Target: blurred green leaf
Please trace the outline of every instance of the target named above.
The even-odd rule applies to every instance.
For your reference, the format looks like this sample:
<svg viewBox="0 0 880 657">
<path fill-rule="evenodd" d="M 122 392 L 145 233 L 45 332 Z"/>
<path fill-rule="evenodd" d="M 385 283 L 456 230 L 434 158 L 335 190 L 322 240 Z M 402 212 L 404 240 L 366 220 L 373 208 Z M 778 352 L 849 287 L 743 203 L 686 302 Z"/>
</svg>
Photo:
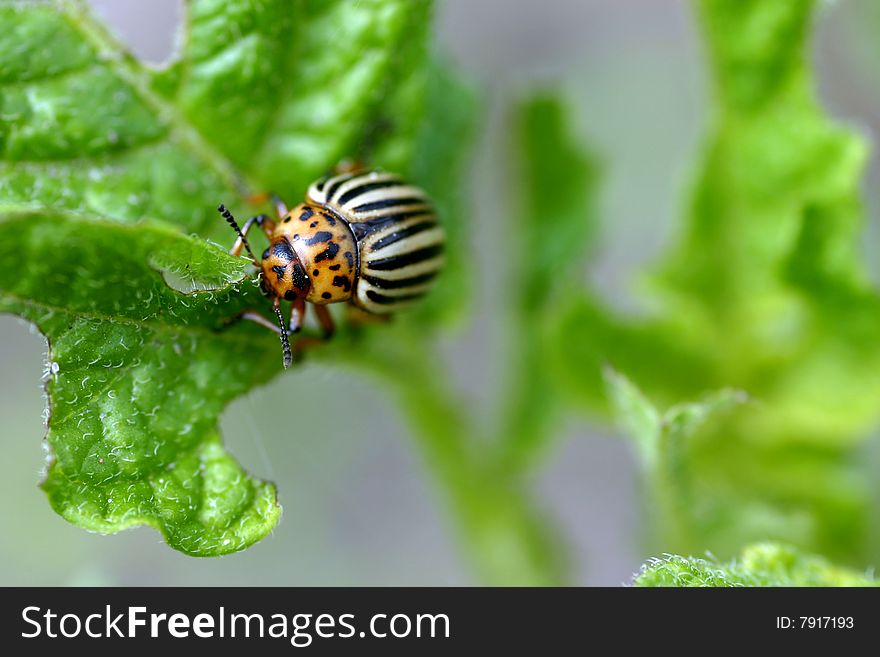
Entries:
<svg viewBox="0 0 880 657">
<path fill-rule="evenodd" d="M 424 111 L 411 127 L 400 126 L 400 116 L 395 116 L 396 126 L 408 129 L 402 135 L 413 136 L 412 142 L 392 135 L 378 145 L 377 160 L 394 170 L 408 170 L 412 179 L 430 194 L 443 221 L 446 234 L 446 261 L 444 271 L 431 295 L 413 311 L 418 320 L 431 324 L 458 319 L 466 307 L 472 286 L 470 279 L 475 269 L 469 264 L 473 256 L 471 248 L 474 218 L 468 208 L 469 179 L 467 165 L 470 160 L 472 138 L 475 131 L 479 104 L 474 90 L 453 75 L 448 67 L 433 61 L 427 61 L 419 70 L 422 77 Z M 400 90 L 411 96 L 413 90 L 405 83 Z M 410 86 L 414 83 L 411 73 Z"/>
<path fill-rule="evenodd" d="M 721 587 L 764 586 L 777 587 L 878 586 L 878 581 L 871 576 L 848 569 L 835 566 L 823 558 L 807 554 L 788 546 L 771 543 L 763 543 L 750 546 L 744 549 L 739 559 L 723 563 L 714 560 L 670 555 L 649 561 L 634 578 L 633 585 L 641 587 Z"/>
<path fill-rule="evenodd" d="M 569 289 L 573 280 L 578 280 L 583 272 L 583 258 L 595 238 L 597 221 L 596 194 L 599 177 L 599 165 L 596 157 L 587 151 L 575 134 L 564 105 L 556 95 L 538 94 L 523 101 L 517 109 L 514 133 L 519 139 L 519 176 L 522 186 L 521 210 L 517 211 L 520 254 L 512 269 L 520 287 L 517 296 L 523 315 L 533 317 L 554 306 Z"/>
<path fill-rule="evenodd" d="M 661 279 L 671 301 L 669 313 L 678 313 L 694 332 L 704 331 L 707 343 L 716 344 L 721 379 L 748 390 L 775 409 L 759 432 L 769 439 L 852 443 L 880 418 L 880 351 L 876 337 L 880 335 L 880 308 L 867 280 L 857 247 L 862 208 L 858 186 L 868 157 L 865 141 L 832 122 L 818 102 L 806 52 L 813 4 L 810 0 L 778 3 L 707 0 L 699 4 L 715 82 L 717 112 L 691 199 L 683 241 L 666 262 Z"/>
<path fill-rule="evenodd" d="M 171 546 L 191 554 L 212 555 L 243 549 L 269 532 L 280 516 L 273 486 L 249 478 L 222 448 L 216 422 L 226 403 L 281 371 L 277 338 L 258 327 L 224 324 L 245 308 L 266 306 L 251 281 L 253 270 L 209 244 L 181 236 L 171 225 L 227 241 L 232 235 L 214 210 L 220 200 L 231 206 L 251 191 L 276 191 L 296 203 L 310 181 L 345 157 L 363 156 L 405 173 L 419 172 L 436 196 L 457 246 L 463 234 L 461 212 L 454 213 L 460 161 L 472 107 L 448 73 L 435 84 L 427 44 L 430 1 L 372 0 L 357 2 L 191 0 L 186 5 L 179 54 L 167 68 L 155 71 L 134 60 L 78 0 L 27 3 L 0 0 L 0 219 L 4 227 L 0 273 L 0 310 L 18 313 L 36 324 L 50 340 L 51 466 L 44 486 L 55 509 L 65 518 L 92 530 L 111 532 L 145 522 L 162 530 Z M 450 264 L 450 276 L 466 294 L 457 268 L 464 258 Z M 415 314 L 400 324 L 423 325 L 433 317 Z M 429 133 L 447 129 L 445 144 Z"/>
<path fill-rule="evenodd" d="M 507 325 L 511 334 L 509 384 L 506 389 L 499 439 L 502 450 L 503 467 L 520 469 L 537 464 L 536 453 L 551 441 L 561 405 L 560 390 L 548 365 L 553 346 L 550 325 L 560 303 L 583 275 L 584 257 L 594 241 L 597 220 L 596 193 L 599 176 L 599 165 L 596 157 L 586 151 L 575 134 L 564 103 L 557 94 L 542 92 L 523 99 L 515 109 L 512 128 L 515 148 L 513 174 L 521 191 L 512 210 L 514 230 L 508 231 L 511 257 L 505 261 L 508 299 L 511 306 Z"/>
<path fill-rule="evenodd" d="M 550 353 L 556 378 L 568 389 L 575 401 L 597 413 L 605 415 L 609 414 L 603 370 L 608 366 L 625 373 L 649 392 L 658 403 L 672 404 L 707 390 L 723 386 L 714 369 L 712 361 L 713 355 L 703 353 L 700 345 L 692 335 L 682 332 L 673 319 L 634 319 L 617 316 L 591 294 L 583 294 L 562 306 L 552 330 L 550 343 L 556 347 Z"/>
<path fill-rule="evenodd" d="M 880 298 L 868 281 L 857 247 L 862 211 L 858 185 L 867 159 L 866 141 L 832 121 L 818 102 L 808 55 L 814 1 L 775 3 L 758 0 L 695 0 L 709 56 L 715 102 L 712 120 L 688 203 L 681 237 L 653 278 L 652 313 L 632 318 L 616 316 L 589 291 L 572 295 L 554 330 L 556 377 L 590 410 L 608 413 L 601 373 L 606 365 L 624 373 L 650 402 L 668 407 L 724 387 L 745 390 L 756 403 L 711 423 L 685 442 L 679 461 L 687 466 L 668 483 L 693 488 L 689 519 L 682 527 L 660 522 L 656 527 L 679 552 L 707 548 L 725 557 L 742 544 L 767 538 L 789 541 L 852 563 L 865 558 L 870 499 L 864 465 L 853 451 L 880 419 Z M 650 413 L 630 394 L 630 424 L 645 423 Z M 668 508 L 668 500 L 660 496 L 651 499 Z M 642 440 L 642 454 L 654 441 Z"/>
<path fill-rule="evenodd" d="M 248 264 L 203 241 L 180 235 L 176 230 L 158 225 L 121 226 L 67 213 L 42 211 L 4 214 L 0 222 L 4 238 L 0 244 L 0 312 L 14 312 L 34 323 L 50 340 L 47 389 L 51 402 L 48 437 L 51 456 L 44 486 L 54 509 L 68 520 L 93 531 L 110 532 L 145 523 L 160 529 L 171 546 L 192 555 L 206 556 L 238 551 L 262 538 L 273 528 L 280 514 L 273 485 L 250 478 L 221 446 L 217 425 L 220 412 L 230 400 L 275 374 L 278 368 L 278 339 L 246 326 L 221 331 L 223 322 L 260 296 L 249 280 Z M 167 278 L 196 291 L 185 295 L 169 286 Z M 62 262 L 46 254 L 64 254 Z"/>
<path fill-rule="evenodd" d="M 633 442 L 649 482 L 652 506 L 660 512 L 652 514 L 652 524 L 662 528 L 666 537 L 676 536 L 674 541 L 686 544 L 688 534 L 699 524 L 702 492 L 694 490 L 694 481 L 697 471 L 690 458 L 693 447 L 690 440 L 708 426 L 721 424 L 728 412 L 747 401 L 747 396 L 741 390 L 725 389 L 705 394 L 697 401 L 676 404 L 661 412 L 626 376 L 607 366 L 604 373 L 609 400 L 620 427 Z"/>
<path fill-rule="evenodd" d="M 550 586 L 565 584 L 567 573 L 564 548 L 554 525 L 544 515 L 540 506 L 532 499 L 527 482 L 513 473 L 501 472 L 493 453 L 487 452 L 481 425 L 469 414 L 466 400 L 450 383 L 445 364 L 433 345 L 425 342 L 422 333 L 414 334 L 412 327 L 402 324 L 387 327 L 385 339 L 368 342 L 370 349 L 356 348 L 346 351 L 347 362 L 357 365 L 376 377 L 393 393 L 404 416 L 411 426 L 416 444 L 440 486 L 440 493 L 457 520 L 457 537 L 466 549 L 465 553 L 483 580 L 492 585 Z"/>
</svg>

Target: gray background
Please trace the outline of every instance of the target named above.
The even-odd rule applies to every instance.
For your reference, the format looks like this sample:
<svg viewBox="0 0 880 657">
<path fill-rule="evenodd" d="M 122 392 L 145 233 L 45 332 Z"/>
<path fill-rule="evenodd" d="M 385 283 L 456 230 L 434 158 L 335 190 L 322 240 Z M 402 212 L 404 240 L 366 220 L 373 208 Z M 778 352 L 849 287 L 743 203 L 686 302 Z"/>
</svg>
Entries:
<svg viewBox="0 0 880 657">
<path fill-rule="evenodd" d="M 0 315 L 0 431 L 3 453 L 0 469 L 0 585 L 161 584 L 465 584 L 472 580 L 457 550 L 443 509 L 395 410 L 367 380 L 346 370 L 309 366 L 233 403 L 223 415 L 222 428 L 228 446 L 248 470 L 278 483 L 285 514 L 273 535 L 243 553 L 216 559 L 192 559 L 166 548 L 155 531 L 143 528 L 108 537 L 85 533 L 54 515 L 36 484 L 42 463 L 43 401 L 40 379 L 45 349 L 44 339 L 19 319 Z M 588 275 L 612 304 L 624 310 L 640 309 L 636 272 L 654 260 L 671 236 L 706 115 L 706 83 L 701 50 L 688 4 L 675 0 L 449 0 L 438 2 L 437 31 L 441 48 L 485 93 L 485 124 L 474 157 L 475 188 L 505 194 L 505 117 L 510 101 L 536 81 L 559 83 L 570 98 L 581 136 L 603 155 L 606 170 L 602 191 L 603 243 Z M 626 444 L 606 429 L 572 418 L 566 436 L 532 484 L 571 542 L 578 584 L 616 585 L 626 581 L 648 555 L 639 548 L 640 496 L 633 460 Z M 870 0 L 848 0 L 823 11 L 816 51 L 823 96 L 836 114 L 870 133 L 880 120 L 877 67 L 870 62 L 872 34 L 862 19 Z M 445 345 L 459 384 L 485 405 L 502 370 L 492 317 L 503 282 L 484 261 L 473 321 Z M 178 8 L 175 0 L 95 0 L 91 2 L 141 57 L 158 63 L 170 54 Z M 316 441 L 309 437 L 329 407 L 324 400 L 331 393 L 349 398 L 349 413 L 338 419 L 340 431 Z M 500 229 L 505 219 L 483 193 L 474 200 L 474 240 Z M 288 407 L 292 392 L 298 397 L 295 422 L 272 411 Z M 865 241 L 867 257 L 878 240 L 873 219 Z M 873 211 L 877 177 L 874 163 L 868 183 Z"/>
</svg>

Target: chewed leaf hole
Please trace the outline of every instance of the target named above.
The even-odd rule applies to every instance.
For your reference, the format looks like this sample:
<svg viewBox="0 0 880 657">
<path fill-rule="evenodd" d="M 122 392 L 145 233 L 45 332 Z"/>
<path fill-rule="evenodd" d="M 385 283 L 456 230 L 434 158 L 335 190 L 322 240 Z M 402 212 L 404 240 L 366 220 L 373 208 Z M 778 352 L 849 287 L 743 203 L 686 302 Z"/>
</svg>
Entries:
<svg viewBox="0 0 880 657">
<path fill-rule="evenodd" d="M 148 258 L 149 265 L 162 275 L 163 279 L 168 286 L 178 292 L 186 294 L 218 290 L 242 281 L 248 275 L 249 263 L 243 259 L 240 268 L 231 270 L 218 267 L 216 262 L 207 260 L 203 251 L 198 253 L 199 259 L 194 259 L 195 252 L 187 248 L 188 245 L 179 245 L 166 250 L 151 253 Z"/>
</svg>

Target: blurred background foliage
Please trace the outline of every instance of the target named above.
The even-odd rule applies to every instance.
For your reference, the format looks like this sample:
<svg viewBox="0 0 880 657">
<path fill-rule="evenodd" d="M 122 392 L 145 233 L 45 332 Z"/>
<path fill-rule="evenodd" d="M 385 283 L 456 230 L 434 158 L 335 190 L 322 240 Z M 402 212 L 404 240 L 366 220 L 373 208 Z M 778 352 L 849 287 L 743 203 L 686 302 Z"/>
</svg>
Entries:
<svg viewBox="0 0 880 657">
<path fill-rule="evenodd" d="M 556 335 L 557 345 L 580 328 L 577 346 L 557 356 L 561 371 L 583 404 L 601 411 L 606 399 L 599 369 L 606 362 L 626 375 L 652 399 L 666 406 L 724 386 L 743 390 L 754 400 L 689 436 L 679 436 L 660 450 L 677 450 L 672 477 L 651 472 L 654 536 L 666 550 L 691 554 L 705 548 L 727 558 L 745 543 L 770 538 L 785 540 L 852 563 L 863 564 L 869 553 L 869 528 L 877 518 L 870 494 L 870 470 L 858 455 L 880 411 L 880 352 L 875 348 L 880 306 L 858 246 L 863 214 L 860 186 L 867 161 L 867 141 L 829 117 L 817 99 L 809 48 L 815 2 L 776 3 L 708 0 L 697 3 L 712 81 L 712 117 L 685 208 L 684 222 L 677 240 L 649 279 L 659 307 L 635 322 L 609 314 L 588 296 L 572 304 Z M 665 466 L 662 457 L 643 464 L 650 471 Z"/>
<path fill-rule="evenodd" d="M 444 69 L 430 69 L 424 93 L 437 120 L 398 126 L 376 142 L 376 160 L 407 171 L 438 196 L 456 244 L 447 281 L 421 312 L 392 326 L 344 336 L 307 365 L 230 407 L 223 422 L 226 441 L 247 468 L 278 483 L 286 516 L 274 535 L 245 552 L 210 565 L 168 553 L 144 530 L 102 540 L 41 518 L 46 507 L 30 502 L 0 508 L 9 531 L 0 548 L 9 567 L 5 583 L 451 583 L 468 581 L 442 529 L 449 525 L 480 580 L 495 583 L 620 583 L 651 553 L 714 554 L 727 561 L 753 541 L 780 540 L 861 569 L 876 561 L 875 429 L 880 389 L 877 304 L 861 217 L 868 140 L 835 118 L 818 99 L 813 60 L 824 77 L 823 92 L 864 128 L 879 117 L 868 81 L 879 79 L 875 35 L 880 19 L 868 0 L 850 0 L 821 11 L 808 0 L 698 0 L 692 4 L 555 1 L 539 9 L 523 4 L 448 2 L 438 7 L 439 45 L 469 77 L 484 82 L 481 111 Z M 22 415 L 40 404 L 33 388 L 28 397 L 4 395 L 6 430 L 18 468 L 5 480 L 11 491 L 33 486 L 33 448 L 41 429 Z M 820 582 L 821 577 L 763 577 L 760 573 L 794 560 L 790 549 L 768 546 L 733 564 L 730 583 Z M 182 95 L 196 122 L 214 120 L 198 110 L 208 87 L 182 86 L 176 66 L 156 79 L 157 93 Z M 455 179 L 453 163 L 466 153 L 454 139 L 479 114 L 475 162 L 464 184 Z M 410 435 L 449 515 L 438 515 L 400 436 Z M 303 140 L 336 139 L 340 156 L 360 139 L 335 128 L 315 135 L 303 128 L 289 148 L 312 153 Z M 323 431 L 330 394 L 349 400 L 336 432 Z M 4 348 L 4 364 L 33 369 L 40 341 L 31 338 L 26 356 Z M 599 427 L 613 418 L 632 440 L 635 461 Z M 228 143 L 230 160 L 249 157 L 245 130 Z M 259 179 L 281 175 L 271 159 L 284 153 L 262 151 Z M 295 187 L 313 173 L 305 166 L 275 184 Z M 22 328 L 7 321 L 4 329 L 24 344 Z M 703 562 L 681 561 L 686 580 Z M 431 323 L 446 327 L 437 341 L 424 329 Z M 639 584 L 686 583 L 675 575 Z M 394 93 L 412 101 L 411 85 L 400 84 Z M 60 556 L 51 546 L 63 536 L 69 548 Z M 644 281 L 637 295 L 627 288 L 631 277 Z M 582 408 L 589 427 L 566 411 Z M 490 25 L 496 41 L 479 41 Z M 422 147 L 438 157 L 412 157 Z M 401 65 L 399 81 L 415 74 Z"/>
</svg>

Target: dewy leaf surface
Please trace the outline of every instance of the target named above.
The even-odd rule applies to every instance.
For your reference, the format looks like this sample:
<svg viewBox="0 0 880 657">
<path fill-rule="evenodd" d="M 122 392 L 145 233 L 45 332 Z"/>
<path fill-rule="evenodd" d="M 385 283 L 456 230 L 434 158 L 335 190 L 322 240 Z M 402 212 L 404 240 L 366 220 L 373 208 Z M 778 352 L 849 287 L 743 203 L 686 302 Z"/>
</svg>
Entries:
<svg viewBox="0 0 880 657">
<path fill-rule="evenodd" d="M 250 478 L 222 448 L 216 421 L 228 401 L 277 375 L 281 368 L 277 338 L 255 326 L 225 323 L 243 309 L 266 306 L 253 283 L 253 270 L 210 243 L 183 235 L 179 229 L 228 244 L 233 236 L 214 210 L 223 201 L 243 220 L 264 208 L 247 208 L 244 193 L 275 191 L 292 205 L 300 199 L 307 183 L 349 156 L 411 175 L 417 170 L 447 216 L 451 236 L 456 240 L 455 174 L 468 119 L 442 102 L 429 103 L 428 1 L 192 0 L 185 4 L 180 51 L 165 69 L 150 69 L 133 58 L 79 0 L 53 2 L 0 0 L 0 216 L 4 238 L 0 247 L 0 311 L 17 313 L 36 324 L 51 343 L 48 385 L 51 411 L 48 440 L 52 456 L 44 486 L 55 510 L 85 528 L 109 533 L 142 523 L 159 527 L 172 547 L 194 555 L 216 555 L 241 549 L 268 534 L 280 515 L 273 486 Z M 449 128 L 453 143 L 440 144 L 423 125 L 435 120 Z M 440 76 L 444 90 L 458 87 Z M 467 97 L 456 91 L 448 102 Z"/>
<path fill-rule="evenodd" d="M 221 446 L 217 428 L 218 415 L 228 401 L 275 372 L 278 358 L 277 339 L 247 330 L 224 330 L 223 323 L 257 295 L 244 262 L 205 242 L 157 225 L 120 226 L 77 215 L 44 212 L 6 213 L 0 223 L 5 239 L 0 244 L 0 311 L 14 312 L 34 323 L 50 340 L 47 390 L 51 400 L 48 440 L 53 456 L 43 485 L 54 508 L 64 517 L 90 530 L 108 532 L 146 523 L 161 529 L 171 546 L 190 554 L 206 556 L 239 550 L 261 538 L 274 526 L 280 512 L 272 485 L 248 477 Z M 185 295 L 169 287 L 163 277 L 170 272 L 200 292 Z M 45 255 L 64 253 L 63 265 Z"/>
<path fill-rule="evenodd" d="M 20 3 L 0 2 L 0 24 L 4 25 L 0 55 L 0 210 L 22 208 L 57 208 L 86 211 L 103 218 L 131 223 L 145 216 L 170 221 L 191 230 L 219 234 L 214 208 L 219 198 L 228 198 L 234 191 L 234 177 L 228 165 L 211 156 L 212 148 L 191 129 L 178 121 L 174 108 L 162 103 L 148 91 L 148 75 L 94 24 L 79 4 Z"/>
<path fill-rule="evenodd" d="M 712 559 L 707 559 L 669 555 L 653 560 L 646 564 L 633 580 L 633 585 L 641 587 L 727 587 L 760 586 L 809 587 L 833 586 L 837 587 L 878 586 L 877 580 L 870 575 L 833 565 L 824 558 L 804 553 L 788 546 L 772 543 L 763 543 L 748 546 L 737 559 L 722 563 Z"/>
</svg>

